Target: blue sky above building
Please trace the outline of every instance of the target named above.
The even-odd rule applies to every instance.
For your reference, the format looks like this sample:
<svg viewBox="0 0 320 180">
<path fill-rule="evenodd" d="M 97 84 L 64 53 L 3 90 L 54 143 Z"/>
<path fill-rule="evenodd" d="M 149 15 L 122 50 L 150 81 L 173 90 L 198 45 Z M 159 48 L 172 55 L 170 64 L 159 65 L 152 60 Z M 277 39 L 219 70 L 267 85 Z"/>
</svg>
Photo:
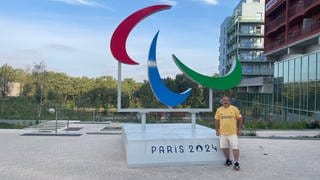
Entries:
<svg viewBox="0 0 320 180">
<path fill-rule="evenodd" d="M 174 1 L 164 0 L 104 0 L 9 0 L 0 0 L 0 65 L 7 63 L 15 67 L 30 68 L 36 63 L 44 61 L 48 70 L 67 73 L 72 76 L 83 76 L 94 77 L 109 75 L 116 77 L 117 71 L 117 62 L 111 55 L 109 44 L 113 31 L 121 21 L 132 13 L 145 7 L 158 4 L 169 4 L 173 5 L 172 9 L 159 12 L 145 19 L 130 33 L 127 43 L 127 49 L 130 56 L 141 64 L 136 66 L 123 65 L 123 78 L 131 77 L 139 81 L 147 79 L 147 62 L 149 46 L 155 33 L 160 29 L 157 51 L 157 61 L 161 77 L 172 77 L 181 72 L 175 65 L 171 57 L 174 52 L 185 64 L 199 72 L 209 75 L 218 72 L 219 41 L 220 25 L 226 16 L 230 16 L 239 0 L 178 0 Z"/>
</svg>

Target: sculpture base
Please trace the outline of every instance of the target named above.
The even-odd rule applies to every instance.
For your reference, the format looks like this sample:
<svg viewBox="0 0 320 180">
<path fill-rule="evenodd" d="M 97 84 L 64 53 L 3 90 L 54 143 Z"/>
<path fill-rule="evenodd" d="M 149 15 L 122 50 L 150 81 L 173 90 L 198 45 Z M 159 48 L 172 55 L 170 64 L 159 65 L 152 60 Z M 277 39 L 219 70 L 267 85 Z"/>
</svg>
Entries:
<svg viewBox="0 0 320 180">
<path fill-rule="evenodd" d="M 132 167 L 166 166 L 179 165 L 194 165 L 218 163 L 223 163 L 224 161 L 223 151 L 219 147 L 219 139 L 215 134 L 215 130 L 200 125 L 196 125 L 196 128 L 192 128 L 192 124 L 148 124 L 144 126 L 140 124 L 123 124 L 122 131 L 122 139 L 126 155 L 127 164 L 129 168 Z"/>
</svg>

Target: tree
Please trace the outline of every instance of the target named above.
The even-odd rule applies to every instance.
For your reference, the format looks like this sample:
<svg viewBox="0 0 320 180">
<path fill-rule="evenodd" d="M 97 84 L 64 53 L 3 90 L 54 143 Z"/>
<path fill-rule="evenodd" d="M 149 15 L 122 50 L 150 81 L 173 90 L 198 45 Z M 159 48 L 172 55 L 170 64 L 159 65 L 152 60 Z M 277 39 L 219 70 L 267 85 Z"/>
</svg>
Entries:
<svg viewBox="0 0 320 180">
<path fill-rule="evenodd" d="M 4 64 L 4 65 L 0 67 L 0 95 L 1 97 L 5 97 L 8 96 L 10 89 L 10 83 L 12 83 L 14 78 L 14 69 L 10 66 L 8 64 Z"/>
<path fill-rule="evenodd" d="M 89 94 L 87 93 L 95 88 L 95 84 L 94 79 L 90 79 L 86 77 L 82 77 L 80 78 L 74 78 L 75 86 L 75 106 L 78 107 L 83 107 L 88 106 L 90 105 L 90 101 L 87 95 Z"/>
<path fill-rule="evenodd" d="M 137 91 L 136 90 L 134 94 L 133 92 L 133 97 L 136 97 L 137 99 L 137 104 L 141 106 L 135 108 L 164 108 L 165 106 L 163 105 L 157 100 L 152 91 L 150 85 L 148 81 L 144 81 L 143 83 Z"/>
<path fill-rule="evenodd" d="M 135 108 L 141 106 L 137 99 L 134 95 L 135 92 L 140 88 L 141 88 L 141 83 L 137 83 L 136 81 L 131 78 L 126 78 L 128 79 L 124 79 L 122 83 L 122 103 L 123 107 Z"/>
</svg>

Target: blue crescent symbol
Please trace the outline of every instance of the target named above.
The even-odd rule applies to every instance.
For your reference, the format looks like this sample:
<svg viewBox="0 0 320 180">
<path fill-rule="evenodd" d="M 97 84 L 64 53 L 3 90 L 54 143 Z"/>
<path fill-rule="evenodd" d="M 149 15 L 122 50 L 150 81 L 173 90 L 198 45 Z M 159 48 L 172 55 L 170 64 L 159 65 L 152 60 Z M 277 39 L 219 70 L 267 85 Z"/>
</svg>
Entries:
<svg viewBox="0 0 320 180">
<path fill-rule="evenodd" d="M 148 72 L 149 82 L 154 95 L 155 95 L 160 102 L 168 106 L 173 107 L 178 105 L 185 101 L 190 95 L 192 90 L 192 88 L 190 88 L 185 91 L 181 93 L 177 93 L 173 92 L 166 87 L 161 78 L 157 67 L 156 60 L 156 47 L 159 30 L 154 37 L 151 44 L 149 52 L 148 68 Z"/>
</svg>

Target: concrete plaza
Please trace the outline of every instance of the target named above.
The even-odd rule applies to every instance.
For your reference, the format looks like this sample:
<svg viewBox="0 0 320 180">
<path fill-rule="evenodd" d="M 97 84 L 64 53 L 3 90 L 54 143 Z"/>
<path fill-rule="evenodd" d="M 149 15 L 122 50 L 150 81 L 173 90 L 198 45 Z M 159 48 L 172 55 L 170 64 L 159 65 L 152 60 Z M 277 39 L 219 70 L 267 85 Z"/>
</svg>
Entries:
<svg viewBox="0 0 320 180">
<path fill-rule="evenodd" d="M 89 134 L 85 133 L 86 128 L 82 128 L 83 135 L 74 137 L 70 136 L 20 136 L 27 130 L 0 130 L 0 180 L 24 180 L 61 179 L 71 180 L 75 179 L 80 180 L 132 180 L 144 180 L 190 179 L 209 180 L 216 179 L 231 180 L 252 179 L 256 180 L 263 179 L 268 180 L 299 179 L 307 179 L 314 180 L 320 177 L 320 140 L 292 140 L 270 139 L 248 138 L 240 138 L 241 158 L 241 171 L 235 171 L 230 167 L 225 167 L 221 164 L 211 165 L 189 166 L 157 167 L 128 169 L 126 165 L 125 157 L 121 142 L 121 136 L 116 134 Z M 89 130 L 98 129 L 99 125 L 86 126 Z"/>
</svg>

